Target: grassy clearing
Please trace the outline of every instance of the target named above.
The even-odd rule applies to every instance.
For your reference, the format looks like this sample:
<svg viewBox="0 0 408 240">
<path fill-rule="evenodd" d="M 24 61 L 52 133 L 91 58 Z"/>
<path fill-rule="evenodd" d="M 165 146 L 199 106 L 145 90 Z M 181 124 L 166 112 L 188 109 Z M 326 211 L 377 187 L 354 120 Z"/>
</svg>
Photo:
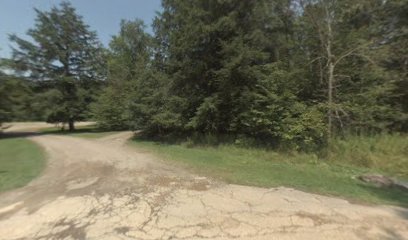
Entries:
<svg viewBox="0 0 408 240">
<path fill-rule="evenodd" d="M 46 134 L 54 134 L 71 136 L 84 138 L 93 139 L 102 138 L 119 132 L 115 131 L 106 131 L 99 129 L 94 125 L 90 125 L 86 126 L 80 126 L 75 129 L 76 130 L 71 132 L 66 130 L 65 131 L 61 131 L 61 129 L 57 127 L 46 128 L 41 130 L 40 132 Z"/>
<path fill-rule="evenodd" d="M 230 183 L 267 187 L 287 186 L 306 191 L 327 195 L 344 197 L 350 200 L 367 203 L 376 203 L 397 205 L 408 207 L 408 193 L 397 189 L 379 189 L 359 181 L 354 177 L 360 174 L 379 171 L 367 168 L 352 166 L 319 160 L 317 156 L 312 154 L 286 154 L 257 149 L 241 148 L 229 145 L 223 145 L 216 147 L 191 147 L 181 144 L 165 144 L 136 139 L 129 144 L 157 153 L 165 159 L 177 162 L 199 173 L 221 179 Z"/>
<path fill-rule="evenodd" d="M 0 139 L 0 192 L 23 186 L 39 175 L 45 166 L 45 155 L 41 148 L 30 140 L 22 138 L 6 138 Z"/>
</svg>

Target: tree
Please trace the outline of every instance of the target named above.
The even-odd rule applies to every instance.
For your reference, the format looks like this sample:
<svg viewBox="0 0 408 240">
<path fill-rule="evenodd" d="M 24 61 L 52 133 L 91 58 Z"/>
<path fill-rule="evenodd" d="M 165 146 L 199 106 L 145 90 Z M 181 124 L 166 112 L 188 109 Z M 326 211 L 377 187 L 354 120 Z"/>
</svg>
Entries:
<svg viewBox="0 0 408 240">
<path fill-rule="evenodd" d="M 379 19 L 375 29 L 373 29 L 378 37 L 382 48 L 386 50 L 386 54 L 382 54 L 381 63 L 392 75 L 396 82 L 396 86 L 393 90 L 393 95 L 390 101 L 390 103 L 394 109 L 401 110 L 399 115 L 392 124 L 392 129 L 407 132 L 408 130 L 408 40 L 408 33 L 407 29 L 408 23 L 408 17 L 406 13 L 408 10 L 408 1 L 402 0 L 394 0 L 392 1 L 383 1 L 383 4 L 376 10 L 375 14 Z"/>
<path fill-rule="evenodd" d="M 34 101 L 33 100 L 34 96 L 31 88 L 27 82 L 23 79 L 12 76 L 5 74 L 0 71 L 0 131 L 2 123 L 9 121 L 18 120 L 25 120 L 30 119 L 32 113 L 34 113 L 33 108 Z"/>
<path fill-rule="evenodd" d="M 74 130 L 74 122 L 87 118 L 89 105 L 94 99 L 95 92 L 104 78 L 103 67 L 103 57 L 101 45 L 98 41 L 95 32 L 89 30 L 89 26 L 84 23 L 81 16 L 76 13 L 74 8 L 67 2 L 62 2 L 59 7 L 54 7 L 49 11 L 42 11 L 35 9 L 37 15 L 35 27 L 29 30 L 27 34 L 31 37 L 32 41 L 20 38 L 15 35 L 11 35 L 10 39 L 16 46 L 13 50 L 11 68 L 22 76 L 34 81 L 39 81 L 44 82 L 42 92 L 46 95 L 48 112 L 46 118 L 48 122 L 61 122 L 69 124 L 69 130 Z"/>
<path fill-rule="evenodd" d="M 281 141 L 283 134 L 277 132 L 283 124 L 284 115 L 280 115 L 276 112 L 291 112 L 289 102 L 285 103 L 286 93 L 291 92 L 291 100 L 298 102 L 296 92 L 291 82 L 296 80 L 290 72 L 293 65 L 291 55 L 293 13 L 290 0 L 274 1 L 243 1 L 238 3 L 226 1 L 205 1 L 201 0 L 187 1 L 168 0 L 163 2 L 163 12 L 155 20 L 156 38 L 160 46 L 157 52 L 161 70 L 166 73 L 168 79 L 168 96 L 180 106 L 166 118 L 174 117 L 173 126 L 166 125 L 168 131 L 189 132 L 196 132 L 215 135 L 224 134 L 237 135 L 242 134 L 267 140 Z M 275 71 L 289 83 L 280 85 L 281 79 L 270 77 Z M 277 115 L 276 119 L 270 118 Z M 170 106 L 166 109 L 174 109 Z"/>
<path fill-rule="evenodd" d="M 406 101 L 404 102 L 406 78 L 406 59 L 403 51 L 397 50 L 406 46 L 404 27 L 404 1 L 358 0 L 262 0 L 258 1 L 178 0 L 162 0 L 163 11 L 155 18 L 153 26 L 155 34 L 153 38 L 144 32 L 143 24 L 139 22 L 122 22 L 120 33 L 111 41 L 108 64 L 109 74 L 109 84 L 96 107 L 95 113 L 101 125 L 110 128 L 119 128 L 123 127 L 142 130 L 152 136 L 197 135 L 228 136 L 236 139 L 245 138 L 255 139 L 265 145 L 287 147 L 292 149 L 318 151 L 328 144 L 332 138 L 343 136 L 347 133 L 360 134 L 404 129 Z"/>
<path fill-rule="evenodd" d="M 152 45 L 152 39 L 150 35 L 145 32 L 145 25 L 141 20 L 129 21 L 122 20 L 120 25 L 121 29 L 118 35 L 113 37 L 108 47 L 110 47 L 107 58 L 108 73 L 107 80 L 108 84 L 99 98 L 93 109 L 94 115 L 101 127 L 113 129 L 119 129 L 138 128 L 136 122 L 142 122 L 137 119 L 143 119 L 143 114 L 134 114 L 137 108 L 143 106 L 142 92 L 146 94 L 151 91 L 143 87 L 144 83 L 149 81 L 147 73 L 151 67 Z"/>
<path fill-rule="evenodd" d="M 364 0 L 356 1 L 321 0 L 316 1 L 298 0 L 297 3 L 301 11 L 299 18 L 302 25 L 303 38 L 308 40 L 303 47 L 303 54 L 307 56 L 309 65 L 317 74 L 312 72 L 312 76 L 318 76 L 321 83 L 325 83 L 327 118 L 327 136 L 328 142 L 337 133 L 352 131 L 357 132 L 382 131 L 389 128 L 398 113 L 392 109 L 389 101 L 392 97 L 395 86 L 391 76 L 381 64 L 381 58 L 385 57 L 381 44 L 381 34 L 373 34 L 378 26 L 377 11 L 384 5 L 383 1 L 368 1 Z"/>
<path fill-rule="evenodd" d="M 169 89 L 170 95 L 184 102 L 175 116 L 181 116 L 180 120 L 184 130 L 191 129 L 207 132 L 226 132 L 233 131 L 233 112 L 245 106 L 236 102 L 247 87 L 251 88 L 255 85 L 258 73 L 257 66 L 267 63 L 272 57 L 268 48 L 273 48 L 268 40 L 274 38 L 268 33 L 264 24 L 269 16 L 267 11 L 263 10 L 268 8 L 270 2 L 266 1 L 250 2 L 246 1 L 238 3 L 214 1 L 173 1 L 163 1 L 163 12 L 155 21 L 156 35 L 161 46 L 158 52 L 162 54 L 163 68 L 169 79 L 170 85 Z"/>
<path fill-rule="evenodd" d="M 11 105 L 9 95 L 9 91 L 7 91 L 7 87 L 6 76 L 1 71 L 0 74 L 0 131 L 2 128 L 2 124 L 10 119 L 10 111 Z"/>
</svg>

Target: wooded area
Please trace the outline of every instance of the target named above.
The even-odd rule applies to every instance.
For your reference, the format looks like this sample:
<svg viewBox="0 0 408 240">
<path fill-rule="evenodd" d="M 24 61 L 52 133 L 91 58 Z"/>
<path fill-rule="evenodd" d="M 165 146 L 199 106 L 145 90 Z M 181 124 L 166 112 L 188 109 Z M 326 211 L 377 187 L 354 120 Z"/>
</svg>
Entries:
<svg viewBox="0 0 408 240">
<path fill-rule="evenodd" d="M 236 143 L 250 144 L 304 151 L 319 151 L 326 148 L 332 139 L 353 135 L 368 135 L 394 132 L 405 133 L 408 129 L 408 80 L 407 76 L 408 56 L 408 2 L 403 0 L 280 0 L 236 1 L 205 0 L 162 0 L 163 8 L 153 22 L 154 35 L 148 34 L 142 20 L 123 20 L 118 34 L 113 37 L 107 49 L 102 46 L 96 35 L 76 12 L 70 4 L 65 2 L 49 11 L 37 11 L 36 25 L 27 32 L 31 39 L 27 40 L 14 35 L 9 37 L 14 47 L 11 59 L 2 59 L 2 72 L 0 76 L 0 121 L 40 120 L 67 123 L 72 131 L 76 121 L 95 119 L 102 128 L 142 130 L 147 137 L 211 137 L 218 141 L 231 140 Z"/>
</svg>

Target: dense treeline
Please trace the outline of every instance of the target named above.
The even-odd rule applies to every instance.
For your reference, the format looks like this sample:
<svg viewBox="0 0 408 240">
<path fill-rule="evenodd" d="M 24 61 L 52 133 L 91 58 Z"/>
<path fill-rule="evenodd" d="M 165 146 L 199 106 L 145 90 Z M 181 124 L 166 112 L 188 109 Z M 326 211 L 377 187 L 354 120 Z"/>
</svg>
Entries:
<svg viewBox="0 0 408 240">
<path fill-rule="evenodd" d="M 150 136 L 206 134 L 217 136 L 224 135 L 261 140 L 266 143 L 306 149 L 322 147 L 333 136 L 389 131 L 406 131 L 406 63 L 406 25 L 407 17 L 403 14 L 408 6 L 405 1 L 336 1 L 332 0 L 310 1 L 295 0 L 267 1 L 216 1 L 204 0 L 186 1 L 168 0 L 163 2 L 163 9 L 154 22 L 154 37 L 144 33 L 142 24 L 135 22 L 123 23 L 120 34 L 113 39 L 110 48 L 108 85 L 96 108 L 96 117 L 104 127 L 141 129 Z"/>
<path fill-rule="evenodd" d="M 154 34 L 149 35 L 142 21 L 122 21 L 120 32 L 113 38 L 107 50 L 102 49 L 96 38 L 69 4 L 65 3 L 49 12 L 38 12 L 37 25 L 29 33 L 37 45 L 12 35 L 11 39 L 16 45 L 13 56 L 7 63 L 21 78 L 30 79 L 29 85 L 35 85 L 36 95 L 47 109 L 42 117 L 52 122 L 67 122 L 73 127 L 74 121 L 94 117 L 103 128 L 143 130 L 146 135 L 158 137 L 207 135 L 219 138 L 227 136 L 237 141 L 258 141 L 267 145 L 306 150 L 322 149 L 334 137 L 349 134 L 369 134 L 379 132 L 403 132 L 408 130 L 407 112 L 408 18 L 408 2 L 403 0 L 269 0 L 247 1 L 195 0 L 162 0 L 162 12 L 156 16 L 153 24 Z"/>
</svg>

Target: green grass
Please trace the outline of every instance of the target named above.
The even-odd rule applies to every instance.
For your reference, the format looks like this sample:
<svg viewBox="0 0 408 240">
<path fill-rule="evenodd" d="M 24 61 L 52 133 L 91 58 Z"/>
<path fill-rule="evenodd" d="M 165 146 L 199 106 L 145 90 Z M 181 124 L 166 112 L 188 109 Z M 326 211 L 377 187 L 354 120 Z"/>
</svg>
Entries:
<svg viewBox="0 0 408 240">
<path fill-rule="evenodd" d="M 91 125 L 87 126 L 81 126 L 77 127 L 74 131 L 71 132 L 66 130 L 61 132 L 60 128 L 54 127 L 42 129 L 40 132 L 46 134 L 54 134 L 71 136 L 84 138 L 93 139 L 102 138 L 119 132 L 115 131 L 106 131 L 99 129 L 94 125 Z"/>
<path fill-rule="evenodd" d="M 149 150 L 168 160 L 179 163 L 198 173 L 214 177 L 231 183 L 264 187 L 271 187 L 284 186 L 315 193 L 341 197 L 354 201 L 365 203 L 373 203 L 390 204 L 408 207 L 408 193 L 397 189 L 379 189 L 355 179 L 359 174 L 374 172 L 371 169 L 353 166 L 349 166 L 320 160 L 314 154 L 284 154 L 265 150 L 241 148 L 230 145 L 225 145 L 217 147 L 191 147 L 181 144 L 165 144 L 136 139 L 129 144 Z"/>
<path fill-rule="evenodd" d="M 5 191 L 24 186 L 34 178 L 38 176 L 45 167 L 45 155 L 41 148 L 30 140 L 22 138 L 6 138 L 0 139 L 0 192 Z"/>
<path fill-rule="evenodd" d="M 408 178 L 408 135 L 392 134 L 378 134 L 380 135 L 368 136 L 350 136 L 345 139 L 336 139 L 333 143 L 331 150 L 332 154 L 331 161 L 356 166 L 366 167 L 387 173 L 399 177 Z"/>
</svg>

